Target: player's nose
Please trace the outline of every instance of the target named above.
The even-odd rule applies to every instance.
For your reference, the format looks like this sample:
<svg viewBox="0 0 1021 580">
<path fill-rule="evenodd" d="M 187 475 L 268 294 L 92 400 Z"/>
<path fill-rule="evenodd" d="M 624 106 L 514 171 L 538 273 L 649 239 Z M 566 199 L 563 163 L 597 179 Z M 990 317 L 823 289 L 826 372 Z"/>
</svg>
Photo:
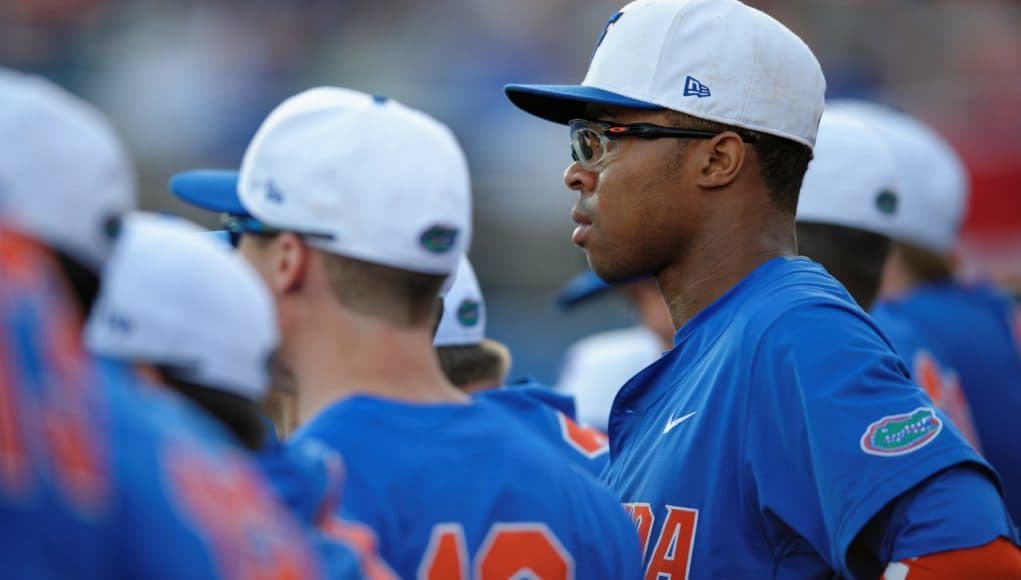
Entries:
<svg viewBox="0 0 1021 580">
<path fill-rule="evenodd" d="M 583 195 L 594 192 L 598 178 L 595 172 L 585 170 L 578 161 L 574 161 L 565 170 L 563 178 L 565 185 L 571 190 L 576 191 Z"/>
</svg>

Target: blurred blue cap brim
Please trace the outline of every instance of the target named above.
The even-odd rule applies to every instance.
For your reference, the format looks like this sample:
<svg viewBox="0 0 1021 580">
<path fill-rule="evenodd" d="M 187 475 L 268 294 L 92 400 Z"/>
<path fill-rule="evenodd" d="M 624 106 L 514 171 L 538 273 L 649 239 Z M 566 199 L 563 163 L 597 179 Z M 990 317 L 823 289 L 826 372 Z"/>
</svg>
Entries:
<svg viewBox="0 0 1021 580">
<path fill-rule="evenodd" d="M 202 169 L 186 171 L 176 174 L 170 179 L 169 188 L 178 198 L 187 203 L 205 210 L 242 216 L 248 216 L 249 212 L 244 207 L 237 192 L 238 180 L 238 172 L 231 170 L 221 170 Z"/>
<path fill-rule="evenodd" d="M 556 302 L 559 308 L 566 310 L 572 308 L 613 288 L 591 271 L 587 270 L 572 278 L 561 290 L 557 296 Z"/>
</svg>

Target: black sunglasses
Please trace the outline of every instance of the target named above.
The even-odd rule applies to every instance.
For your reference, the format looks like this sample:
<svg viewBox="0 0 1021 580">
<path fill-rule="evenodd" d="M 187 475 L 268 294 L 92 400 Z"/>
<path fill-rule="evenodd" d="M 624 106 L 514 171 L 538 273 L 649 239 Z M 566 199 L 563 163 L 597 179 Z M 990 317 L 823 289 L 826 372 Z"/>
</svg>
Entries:
<svg viewBox="0 0 1021 580">
<path fill-rule="evenodd" d="M 572 159 L 579 162 L 586 168 L 591 169 L 609 157 L 616 149 L 612 141 L 628 137 L 647 139 L 668 138 L 693 139 L 709 139 L 722 133 L 720 131 L 666 127 L 648 123 L 618 124 L 580 119 L 575 119 L 568 122 L 571 136 Z M 758 141 L 757 136 L 735 132 L 745 142 L 753 144 Z"/>
</svg>

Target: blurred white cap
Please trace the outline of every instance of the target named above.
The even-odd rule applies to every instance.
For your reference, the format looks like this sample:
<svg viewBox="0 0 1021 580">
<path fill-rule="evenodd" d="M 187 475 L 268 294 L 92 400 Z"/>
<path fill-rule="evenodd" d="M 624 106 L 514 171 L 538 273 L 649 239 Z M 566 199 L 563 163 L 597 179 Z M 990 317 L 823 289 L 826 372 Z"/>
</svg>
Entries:
<svg viewBox="0 0 1021 580">
<path fill-rule="evenodd" d="M 889 237 L 900 212 L 899 200 L 895 187 L 896 175 L 892 156 L 882 139 L 850 113 L 827 109 L 822 116 L 813 159 L 809 166 L 801 189 L 797 211 L 797 221 L 801 223 L 822 223 L 848 227 L 873 232 Z"/>
<path fill-rule="evenodd" d="M 434 345 L 438 347 L 447 346 L 474 345 L 482 343 L 485 338 L 486 320 L 485 302 L 475 273 L 466 255 L 462 256 L 451 287 L 444 297 L 444 310 L 434 340 Z"/>
<path fill-rule="evenodd" d="M 5 139 L 0 155 L 0 220 L 69 255 L 88 267 L 98 271 L 109 252 L 110 244 L 107 228 L 112 219 L 135 207 L 137 196 L 135 174 L 130 160 L 107 120 L 95 108 L 43 78 L 0 68 L 0 134 Z"/>
<path fill-rule="evenodd" d="M 449 274 L 457 268 L 459 257 L 467 251 L 471 234 L 471 204 L 470 183 L 466 159 L 450 129 L 423 113 L 392 100 L 345 89 L 324 87 L 308 90 L 283 102 L 262 124 L 244 156 L 237 189 L 241 202 L 250 214 L 271 227 L 329 235 L 332 239 L 309 240 L 318 248 L 341 255 L 401 269 L 432 274 Z"/>
<path fill-rule="evenodd" d="M 229 392 L 260 402 L 270 387 L 269 360 L 279 341 L 274 303 L 266 287 L 254 270 L 229 248 L 207 237 L 201 229 L 185 220 L 135 212 L 125 219 L 111 257 L 103 271 L 99 297 L 86 327 L 85 341 L 93 353 L 115 359 L 171 366 L 180 378 L 199 385 Z"/>
<path fill-rule="evenodd" d="M 939 254 L 946 254 L 956 245 L 965 215 L 969 187 L 967 174 L 962 161 L 947 141 L 926 125 L 908 115 L 880 105 L 858 101 L 834 101 L 828 105 L 828 109 L 853 115 L 873 130 L 885 141 L 894 161 L 896 173 L 896 188 L 901 207 L 891 233 L 893 239 L 918 246 Z"/>
<path fill-rule="evenodd" d="M 819 62 L 805 43 L 782 24 L 766 14 L 734 0 L 636 0 L 611 17 L 597 45 L 587 74 L 581 85 L 508 85 L 505 89 L 511 101 L 525 111 L 554 122 L 564 123 L 574 118 L 582 118 L 586 103 L 606 104 L 641 109 L 670 109 L 704 119 L 780 136 L 812 146 L 823 109 L 825 82 Z"/>
</svg>

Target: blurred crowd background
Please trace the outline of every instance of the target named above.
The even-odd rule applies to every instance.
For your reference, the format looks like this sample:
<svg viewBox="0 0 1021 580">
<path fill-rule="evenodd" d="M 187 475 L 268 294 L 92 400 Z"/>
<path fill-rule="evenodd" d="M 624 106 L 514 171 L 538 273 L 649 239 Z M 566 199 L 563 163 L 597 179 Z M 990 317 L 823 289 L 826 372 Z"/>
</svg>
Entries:
<svg viewBox="0 0 1021 580">
<path fill-rule="evenodd" d="M 474 176 L 475 235 L 471 254 L 489 303 L 489 335 L 510 345 L 516 361 L 511 377 L 527 374 L 553 382 L 564 346 L 582 335 L 630 323 L 624 303 L 609 298 L 564 314 L 552 302 L 558 287 L 585 267 L 584 255 L 570 244 L 572 195 L 560 181 L 569 156 L 566 130 L 519 113 L 502 96 L 506 82 L 580 82 L 604 22 L 623 4 L 618 0 L 0 0 L 0 64 L 49 77 L 94 103 L 111 117 L 138 161 L 143 208 L 180 214 L 214 227 L 216 223 L 176 202 L 165 187 L 174 172 L 195 167 L 237 168 L 246 144 L 268 111 L 286 97 L 309 86 L 332 84 L 389 96 L 425 110 L 452 127 L 464 145 Z M 824 67 L 830 97 L 862 97 L 893 104 L 929 122 L 956 146 L 970 168 L 972 195 L 961 251 L 968 277 L 995 277 L 1014 291 L 1021 291 L 1021 134 L 1021 3 L 1006 1 L 842 0 L 749 1 L 782 21 L 809 43 Z"/>
</svg>

